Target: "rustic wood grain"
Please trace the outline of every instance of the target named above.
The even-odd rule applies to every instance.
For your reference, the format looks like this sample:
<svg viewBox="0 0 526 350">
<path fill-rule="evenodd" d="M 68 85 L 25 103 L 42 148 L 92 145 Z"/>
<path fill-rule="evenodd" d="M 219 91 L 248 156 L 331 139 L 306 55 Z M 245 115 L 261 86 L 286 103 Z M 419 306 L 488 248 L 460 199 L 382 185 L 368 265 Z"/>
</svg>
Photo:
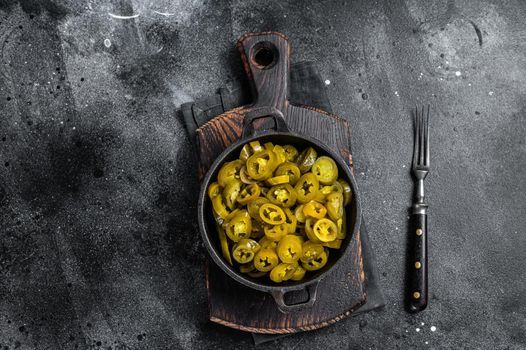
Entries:
<svg viewBox="0 0 526 350">
<path fill-rule="evenodd" d="M 258 97 L 253 105 L 236 108 L 217 117 L 200 127 L 197 131 L 199 146 L 199 176 L 201 180 L 210 166 L 223 150 L 240 138 L 242 131 L 244 115 L 255 108 L 262 106 L 273 106 L 282 111 L 288 126 L 292 132 L 311 136 L 321 141 L 340 153 L 345 161 L 352 167 L 352 157 L 350 151 L 350 127 L 344 119 L 312 107 L 293 105 L 289 103 L 286 97 L 290 49 L 286 37 L 278 33 L 263 33 L 244 35 L 238 43 L 246 71 L 253 83 L 254 95 Z M 236 329 L 259 333 L 274 334 L 291 333 L 321 328 L 343 319 L 365 303 L 366 297 L 364 286 L 365 279 L 363 267 L 360 233 L 352 237 L 348 248 L 349 252 L 330 274 L 319 283 L 317 301 L 311 309 L 287 314 L 281 313 L 276 306 L 274 299 L 269 294 L 251 289 L 235 281 L 224 273 L 218 266 L 211 262 L 207 263 L 206 284 L 208 293 L 210 316 L 211 321 Z M 273 69 L 263 70 L 256 69 L 250 59 L 252 45 L 262 40 L 270 42 L 277 46 L 281 56 Z"/>
</svg>

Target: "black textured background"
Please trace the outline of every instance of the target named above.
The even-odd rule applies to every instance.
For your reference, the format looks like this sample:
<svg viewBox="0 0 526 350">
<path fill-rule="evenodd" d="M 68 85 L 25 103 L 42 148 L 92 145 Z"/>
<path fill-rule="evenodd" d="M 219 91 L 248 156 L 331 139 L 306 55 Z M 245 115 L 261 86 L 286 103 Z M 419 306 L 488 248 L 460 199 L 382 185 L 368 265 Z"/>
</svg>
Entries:
<svg viewBox="0 0 526 350">
<path fill-rule="evenodd" d="M 526 3 L 522 1 L 313 1 L 93 0 L 0 0 L 0 349 L 243 349 L 251 346 L 251 337 L 208 323 L 203 271 L 204 251 L 199 240 L 196 219 L 195 152 L 175 111 L 181 103 L 214 93 L 218 87 L 243 75 L 234 43 L 246 31 L 272 30 L 284 32 L 291 38 L 293 61 L 315 60 L 327 84 L 334 111 L 351 121 L 357 177 L 362 193 L 364 213 L 376 252 L 388 306 L 385 311 L 359 316 L 360 322 L 345 321 L 322 330 L 288 337 L 258 348 L 309 349 L 339 348 L 362 349 L 526 349 L 526 142 Z M 427 182 L 430 207 L 430 307 L 424 312 L 413 316 L 403 311 L 404 263 L 408 208 L 410 204 L 411 108 L 418 103 L 432 103 L 432 172 Z M 139 15 L 132 19 L 117 19 L 110 15 Z"/>
</svg>

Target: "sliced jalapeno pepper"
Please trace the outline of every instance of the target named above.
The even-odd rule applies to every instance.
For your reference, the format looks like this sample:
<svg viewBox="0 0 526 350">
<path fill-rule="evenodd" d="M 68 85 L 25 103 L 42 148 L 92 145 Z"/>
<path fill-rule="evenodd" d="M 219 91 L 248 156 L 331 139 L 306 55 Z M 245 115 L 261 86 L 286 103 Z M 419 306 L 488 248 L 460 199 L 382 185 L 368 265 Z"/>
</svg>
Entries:
<svg viewBox="0 0 526 350">
<path fill-rule="evenodd" d="M 304 215 L 319 219 L 324 218 L 327 213 L 327 208 L 325 208 L 325 206 L 320 203 L 316 201 L 310 201 L 304 205 L 303 211 Z"/>
<path fill-rule="evenodd" d="M 236 200 L 241 190 L 241 186 L 242 184 L 240 180 L 234 179 L 230 179 L 227 183 L 223 191 L 223 196 L 225 200 L 225 203 L 228 209 L 233 210 L 235 206 L 236 202 Z"/>
<path fill-rule="evenodd" d="M 274 146 L 275 145 L 271 142 L 266 142 L 263 146 L 265 149 L 269 150 L 273 150 Z"/>
<path fill-rule="evenodd" d="M 245 184 L 253 184 L 257 182 L 256 180 L 251 179 L 247 172 L 245 164 L 241 169 L 240 172 L 240 180 Z"/>
<path fill-rule="evenodd" d="M 244 273 L 248 273 L 254 271 L 255 269 L 253 262 L 249 262 L 249 263 L 241 265 L 239 268 L 240 272 Z"/>
<path fill-rule="evenodd" d="M 318 220 L 311 217 L 307 217 L 305 224 L 304 230 L 306 235 L 310 241 L 317 243 L 322 243 L 314 233 L 313 228 L 315 223 Z"/>
<path fill-rule="evenodd" d="M 253 260 L 254 256 L 261 248 L 259 244 L 255 241 L 251 239 L 242 239 L 237 243 L 235 244 L 232 251 L 232 255 L 235 261 L 241 264 L 246 264 Z"/>
<path fill-rule="evenodd" d="M 264 228 L 265 236 L 269 239 L 274 241 L 278 241 L 282 239 L 288 232 L 286 224 L 282 223 L 284 224 L 265 226 Z"/>
<path fill-rule="evenodd" d="M 279 145 L 275 145 L 272 149 L 276 156 L 276 166 L 283 163 L 287 160 L 284 148 Z"/>
<path fill-rule="evenodd" d="M 296 207 L 294 214 L 296 218 L 298 223 L 304 224 L 307 218 L 303 211 L 304 207 L 304 204 L 301 205 Z"/>
<path fill-rule="evenodd" d="M 221 194 L 221 189 L 220 185 L 217 182 L 211 183 L 208 188 L 208 195 L 211 200 L 215 197 Z"/>
<path fill-rule="evenodd" d="M 249 144 L 245 144 L 242 148 L 240 152 L 239 159 L 246 162 L 246 161 L 253 153 L 253 151 Z"/>
<path fill-rule="evenodd" d="M 265 236 L 264 237 L 260 239 L 259 243 L 262 249 L 266 248 L 270 248 L 275 249 L 277 248 L 278 241 L 276 241 L 272 240 Z"/>
<path fill-rule="evenodd" d="M 325 202 L 326 196 L 321 191 L 322 188 L 321 188 L 316 192 L 316 196 L 313 199 L 313 200 L 321 203 Z"/>
<path fill-rule="evenodd" d="M 270 225 L 279 225 L 284 223 L 286 219 L 285 213 L 283 211 L 280 207 L 271 203 L 265 203 L 260 206 L 259 211 L 259 215 L 262 221 Z"/>
<path fill-rule="evenodd" d="M 264 229 L 260 222 L 256 220 L 252 220 L 252 229 L 250 237 L 253 238 L 258 239 L 264 236 Z"/>
<path fill-rule="evenodd" d="M 231 220 L 236 214 L 240 212 L 240 209 L 235 209 L 227 215 L 224 221 L 225 221 L 225 223 Z"/>
<path fill-rule="evenodd" d="M 251 184 L 246 187 L 242 190 L 241 191 L 237 197 L 237 202 L 243 205 L 255 200 L 259 197 L 261 191 L 260 187 L 256 184 Z"/>
<path fill-rule="evenodd" d="M 338 168 L 335 162 L 332 158 L 325 156 L 320 156 L 315 162 L 312 167 L 312 171 L 318 179 L 321 184 L 327 185 L 332 183 L 337 180 L 338 176 Z"/>
<path fill-rule="evenodd" d="M 347 231 L 346 222 L 346 213 L 345 209 L 343 209 L 343 213 L 341 218 L 336 222 L 337 224 L 338 230 L 337 239 L 344 239 L 346 236 Z"/>
<path fill-rule="evenodd" d="M 246 162 L 246 161 L 250 156 L 256 152 L 260 151 L 263 149 L 260 144 L 259 141 L 252 141 L 251 143 L 245 144 L 240 152 L 240 156 L 239 157 L 242 161 Z"/>
<path fill-rule="evenodd" d="M 287 263 L 293 263 L 298 261 L 302 255 L 302 248 L 303 240 L 299 236 L 291 235 L 285 235 L 279 242 L 277 248 L 277 253 L 282 262 Z"/>
<path fill-rule="evenodd" d="M 264 197 L 259 197 L 254 200 L 248 203 L 247 205 L 247 209 L 249 213 L 250 216 L 254 219 L 259 221 L 263 221 L 262 220 L 259 213 L 259 209 L 262 204 L 269 203 L 268 199 Z"/>
<path fill-rule="evenodd" d="M 238 159 L 233 161 L 225 163 L 221 168 L 218 174 L 218 182 L 222 187 L 226 186 L 228 181 L 234 179 L 239 179 L 240 171 L 244 163 Z"/>
<path fill-rule="evenodd" d="M 276 156 L 272 150 L 266 149 L 255 153 L 249 157 L 246 163 L 247 171 L 248 175 L 253 179 L 258 180 L 264 180 L 270 177 L 275 168 L 276 162 Z"/>
<path fill-rule="evenodd" d="M 225 233 L 223 229 L 220 225 L 216 223 L 216 228 L 218 232 L 219 239 L 223 257 L 225 258 L 230 265 L 234 265 L 233 264 L 230 252 L 227 238 Z"/>
<path fill-rule="evenodd" d="M 296 231 L 297 223 L 297 219 L 296 217 L 289 208 L 284 208 L 285 216 L 286 214 L 286 219 L 284 224 L 287 228 L 287 232 L 290 234 L 294 234 Z"/>
<path fill-rule="evenodd" d="M 327 264 L 329 252 L 321 246 L 323 250 L 323 252 L 319 254 L 316 254 L 316 257 L 306 262 L 305 263 L 302 259 L 302 266 L 305 270 L 309 271 L 313 271 L 318 270 L 322 268 Z"/>
<path fill-rule="evenodd" d="M 281 185 L 273 186 L 268 192 L 266 197 L 272 204 L 279 205 L 283 207 L 289 207 L 293 206 L 296 202 L 296 192 L 291 185 L 287 184 L 283 184 Z"/>
<path fill-rule="evenodd" d="M 251 218 L 246 210 L 240 210 L 229 220 L 224 224 L 225 231 L 227 235 L 232 241 L 237 242 L 245 238 L 249 238 L 252 230 Z"/>
<path fill-rule="evenodd" d="M 274 186 L 276 185 L 289 183 L 289 179 L 290 180 L 288 175 L 279 175 L 270 178 L 266 181 L 269 185 Z"/>
<path fill-rule="evenodd" d="M 306 203 L 314 199 L 319 189 L 319 183 L 316 177 L 313 173 L 308 173 L 303 175 L 302 175 L 296 184 L 294 189 L 296 190 L 297 200 L 301 203 Z"/>
<path fill-rule="evenodd" d="M 319 190 L 317 196 L 313 199 L 319 202 L 325 202 L 327 195 L 328 195 L 333 192 L 338 192 L 343 193 L 343 189 L 340 183 L 339 182 L 335 182 L 330 185 L 322 186 Z"/>
<path fill-rule="evenodd" d="M 337 192 L 333 192 L 328 195 L 327 194 L 326 203 L 327 212 L 329 216 L 333 221 L 337 221 L 339 219 L 343 216 L 343 207 L 344 197 L 342 193 Z"/>
<path fill-rule="evenodd" d="M 257 141 L 251 141 L 249 144 L 254 152 L 258 152 L 263 150 L 263 148 L 260 143 L 260 142 L 256 140 Z"/>
<path fill-rule="evenodd" d="M 296 159 L 298 155 L 298 151 L 294 146 L 290 145 L 286 145 L 283 147 L 285 151 L 285 156 L 287 161 L 290 162 L 294 162 Z"/>
<path fill-rule="evenodd" d="M 326 196 L 330 194 L 332 192 L 336 192 L 343 193 L 343 188 L 341 184 L 337 181 L 329 185 L 324 186 L 320 188 L 320 192 Z"/>
<path fill-rule="evenodd" d="M 297 165 L 291 162 L 286 162 L 282 164 L 276 169 L 275 175 L 280 176 L 284 176 L 284 175 L 288 176 L 288 181 L 291 185 L 295 185 L 300 177 L 301 173 Z"/>
<path fill-rule="evenodd" d="M 302 266 L 298 265 L 294 273 L 291 278 L 291 280 L 298 281 L 302 280 L 304 277 L 306 273 L 306 271 Z"/>
<path fill-rule="evenodd" d="M 324 248 L 320 243 L 316 243 L 311 241 L 307 241 L 303 243 L 302 248 L 302 255 L 300 259 L 302 263 L 307 263 L 311 261 L 319 258 L 324 252 Z"/>
<path fill-rule="evenodd" d="M 225 220 L 229 213 L 224 200 L 222 196 L 218 195 L 219 196 L 215 196 L 212 200 L 212 204 L 214 212 L 216 215 L 216 220 L 218 219 Z"/>
<path fill-rule="evenodd" d="M 295 272 L 297 267 L 297 264 L 293 264 L 281 263 L 272 269 L 270 273 L 270 279 L 275 282 L 278 283 L 291 279 Z"/>
<path fill-rule="evenodd" d="M 317 152 L 311 147 L 307 147 L 309 148 L 304 149 L 299 155 L 296 161 L 301 172 L 301 173 L 305 173 L 309 171 L 315 162 L 317 157 Z"/>
<path fill-rule="evenodd" d="M 342 244 L 342 240 L 340 239 L 336 239 L 336 240 L 329 242 L 325 242 L 321 244 L 325 247 L 327 247 L 333 249 L 340 249 Z"/>
<path fill-rule="evenodd" d="M 322 218 L 315 222 L 312 228 L 313 233 L 319 241 L 324 242 L 329 242 L 335 240 L 337 236 L 338 230 L 336 224 L 332 221 L 326 218 Z"/>
<path fill-rule="evenodd" d="M 352 190 L 349 184 L 344 180 L 339 178 L 338 183 L 340 183 L 343 189 L 344 199 L 344 206 L 347 206 L 350 202 L 352 198 Z"/>
<path fill-rule="evenodd" d="M 259 251 L 255 256 L 253 261 L 256 269 L 260 271 L 265 272 L 271 271 L 274 267 L 278 265 L 279 259 L 277 254 L 274 249 L 268 248 L 264 248 Z"/>
</svg>

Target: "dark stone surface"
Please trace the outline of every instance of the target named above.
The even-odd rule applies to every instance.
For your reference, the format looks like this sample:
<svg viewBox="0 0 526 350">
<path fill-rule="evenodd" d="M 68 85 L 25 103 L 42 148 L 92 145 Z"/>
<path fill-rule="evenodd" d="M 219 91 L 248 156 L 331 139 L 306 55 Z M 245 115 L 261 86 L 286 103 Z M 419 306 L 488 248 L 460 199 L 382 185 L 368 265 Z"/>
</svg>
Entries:
<svg viewBox="0 0 526 350">
<path fill-rule="evenodd" d="M 413 348 L 526 349 L 526 198 L 526 120 L 526 3 L 519 1 L 393 1 L 267 2 L 257 1 L 205 2 L 201 0 L 158 1 L 0 0 L 0 344 L 2 349 L 154 349 L 241 349 L 251 345 L 251 337 L 208 323 L 203 273 L 204 250 L 199 240 L 195 214 L 196 191 L 194 151 L 174 110 L 180 103 L 211 94 L 226 81 L 241 77 L 240 61 L 233 43 L 246 31 L 275 30 L 289 34 L 293 47 L 293 60 L 315 59 L 328 86 L 333 109 L 352 123 L 357 177 L 362 192 L 364 213 L 375 247 L 388 307 L 385 311 L 359 316 L 360 322 L 344 321 L 322 330 L 285 338 L 259 348 L 309 349 L 332 348 L 371 349 Z M 430 207 L 430 308 L 413 316 L 404 312 L 404 263 L 408 208 L 410 204 L 411 108 L 419 103 L 432 103 L 432 172 L 427 182 Z M 139 15 L 133 19 L 119 19 L 110 15 Z"/>
</svg>

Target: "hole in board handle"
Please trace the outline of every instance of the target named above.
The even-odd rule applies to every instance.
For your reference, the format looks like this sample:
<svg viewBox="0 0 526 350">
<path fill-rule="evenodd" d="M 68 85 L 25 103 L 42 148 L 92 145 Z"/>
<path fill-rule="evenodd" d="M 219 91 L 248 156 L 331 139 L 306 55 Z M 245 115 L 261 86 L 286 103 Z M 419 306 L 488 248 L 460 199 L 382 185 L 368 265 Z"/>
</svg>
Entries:
<svg viewBox="0 0 526 350">
<path fill-rule="evenodd" d="M 273 43 L 266 41 L 262 41 L 255 44 L 251 51 L 251 60 L 253 65 L 260 69 L 267 69 L 271 68 L 278 62 L 279 58 L 279 53 L 276 47 Z"/>
</svg>

